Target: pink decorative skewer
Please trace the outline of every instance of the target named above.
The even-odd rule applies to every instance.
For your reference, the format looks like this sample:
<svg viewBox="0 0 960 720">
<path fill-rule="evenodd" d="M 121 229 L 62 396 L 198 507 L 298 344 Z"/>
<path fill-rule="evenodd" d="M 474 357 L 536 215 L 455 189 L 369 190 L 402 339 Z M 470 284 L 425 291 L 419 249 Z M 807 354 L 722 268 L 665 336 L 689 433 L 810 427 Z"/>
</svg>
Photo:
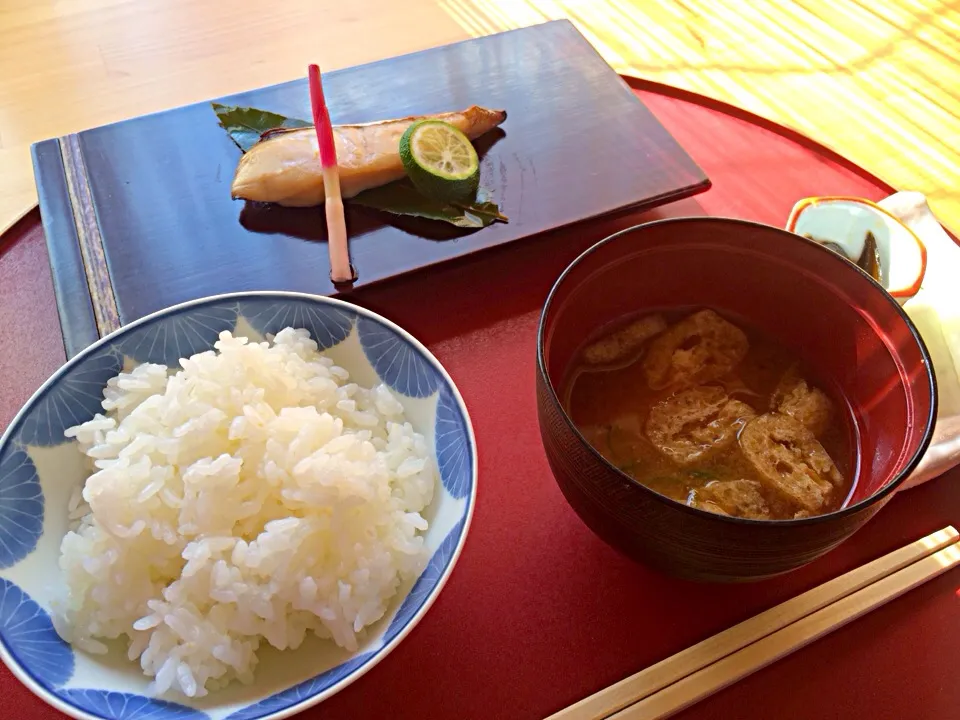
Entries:
<svg viewBox="0 0 960 720">
<path fill-rule="evenodd" d="M 308 66 L 309 89 L 315 128 L 317 135 L 325 192 L 325 210 L 328 234 L 328 245 L 331 267 L 331 280 L 335 283 L 349 283 L 355 279 L 353 270 L 350 263 L 345 223 L 344 208 L 341 195 L 338 164 L 332 127 L 324 98 L 319 67 L 315 63 Z"/>
</svg>

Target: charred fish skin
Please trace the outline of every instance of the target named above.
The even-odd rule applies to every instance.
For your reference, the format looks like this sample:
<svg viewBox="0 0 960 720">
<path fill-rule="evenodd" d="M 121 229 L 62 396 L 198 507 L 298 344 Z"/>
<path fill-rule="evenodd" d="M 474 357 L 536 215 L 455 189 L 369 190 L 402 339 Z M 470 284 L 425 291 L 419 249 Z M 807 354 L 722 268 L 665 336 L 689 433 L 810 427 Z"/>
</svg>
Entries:
<svg viewBox="0 0 960 720">
<path fill-rule="evenodd" d="M 473 140 L 501 125 L 507 119 L 506 111 L 473 106 L 462 111 L 425 115 L 360 124 L 333 126 L 339 168 L 342 198 L 348 199 L 366 190 L 402 179 L 405 175 L 399 152 L 399 140 L 408 127 L 419 120 L 432 119 L 448 122 Z M 316 134 L 313 127 L 269 131 L 240 159 L 232 182 L 231 193 L 234 199 L 277 204 L 290 207 L 307 207 L 323 204 L 324 198 L 322 169 L 319 161 Z"/>
</svg>

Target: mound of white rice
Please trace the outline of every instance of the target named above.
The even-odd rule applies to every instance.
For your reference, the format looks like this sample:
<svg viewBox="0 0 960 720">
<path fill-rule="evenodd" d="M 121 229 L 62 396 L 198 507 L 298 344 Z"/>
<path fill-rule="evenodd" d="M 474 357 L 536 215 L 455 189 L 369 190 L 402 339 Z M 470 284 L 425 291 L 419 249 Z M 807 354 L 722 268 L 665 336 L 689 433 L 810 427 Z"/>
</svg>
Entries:
<svg viewBox="0 0 960 720">
<path fill-rule="evenodd" d="M 54 606 L 54 623 L 63 639 L 91 653 L 107 652 L 101 640 L 128 637 L 130 660 L 138 658 L 145 674 L 154 678 L 153 692 L 179 691 L 196 698 L 235 679 L 251 682 L 261 639 L 280 649 L 297 648 L 309 631 L 356 651 L 363 628 L 380 619 L 401 582 L 419 574 L 426 562 L 422 535 L 428 524 L 420 514 L 432 499 L 437 474 L 427 443 L 404 418 L 403 407 L 384 384 L 367 389 L 349 382 L 348 373 L 320 354 L 307 331 L 286 328 L 271 343 L 252 343 L 223 332 L 215 349 L 180 361 L 182 369 L 173 374 L 163 365 L 145 364 L 111 379 L 104 393 L 104 414 L 67 431 L 97 468 L 70 506 L 78 526 L 62 539 L 60 563 L 66 590 Z"/>
</svg>

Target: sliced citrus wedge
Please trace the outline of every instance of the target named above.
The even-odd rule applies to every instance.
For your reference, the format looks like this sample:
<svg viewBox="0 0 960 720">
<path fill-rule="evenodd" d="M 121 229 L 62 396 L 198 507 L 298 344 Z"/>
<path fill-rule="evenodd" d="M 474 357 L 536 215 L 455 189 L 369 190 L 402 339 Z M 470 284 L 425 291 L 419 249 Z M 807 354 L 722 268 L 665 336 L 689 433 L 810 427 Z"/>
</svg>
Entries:
<svg viewBox="0 0 960 720">
<path fill-rule="evenodd" d="M 927 256 L 926 248 L 914 232 L 887 210 L 868 200 L 850 197 L 815 197 L 802 200 L 795 205 L 790 215 L 786 229 L 814 240 L 839 252 L 874 276 L 883 287 L 902 304 L 919 292 L 926 269 Z"/>
<path fill-rule="evenodd" d="M 454 126 L 443 121 L 427 119 L 413 123 L 401 137 L 399 151 L 405 170 L 417 189 L 428 197 L 447 202 L 465 200 L 477 191 L 479 179 L 479 160 L 476 150 L 467 136 Z"/>
</svg>

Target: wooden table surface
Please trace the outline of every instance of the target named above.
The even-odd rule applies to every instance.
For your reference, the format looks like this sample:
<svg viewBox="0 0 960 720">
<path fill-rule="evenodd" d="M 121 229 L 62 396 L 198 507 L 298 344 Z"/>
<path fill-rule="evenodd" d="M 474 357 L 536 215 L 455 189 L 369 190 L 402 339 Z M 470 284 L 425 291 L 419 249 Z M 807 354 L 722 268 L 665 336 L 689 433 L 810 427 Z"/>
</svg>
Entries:
<svg viewBox="0 0 960 720">
<path fill-rule="evenodd" d="M 956 0 L 614 0 L 285 0 L 270 3 L 248 0 L 4 0 L 0 5 L 0 232 L 37 202 L 28 147 L 36 141 L 146 113 L 302 76 L 309 61 L 333 69 L 556 18 L 570 17 L 616 69 L 723 99 L 814 136 L 899 188 L 922 190 L 947 226 L 960 227 L 960 97 L 960 1 Z"/>
</svg>

